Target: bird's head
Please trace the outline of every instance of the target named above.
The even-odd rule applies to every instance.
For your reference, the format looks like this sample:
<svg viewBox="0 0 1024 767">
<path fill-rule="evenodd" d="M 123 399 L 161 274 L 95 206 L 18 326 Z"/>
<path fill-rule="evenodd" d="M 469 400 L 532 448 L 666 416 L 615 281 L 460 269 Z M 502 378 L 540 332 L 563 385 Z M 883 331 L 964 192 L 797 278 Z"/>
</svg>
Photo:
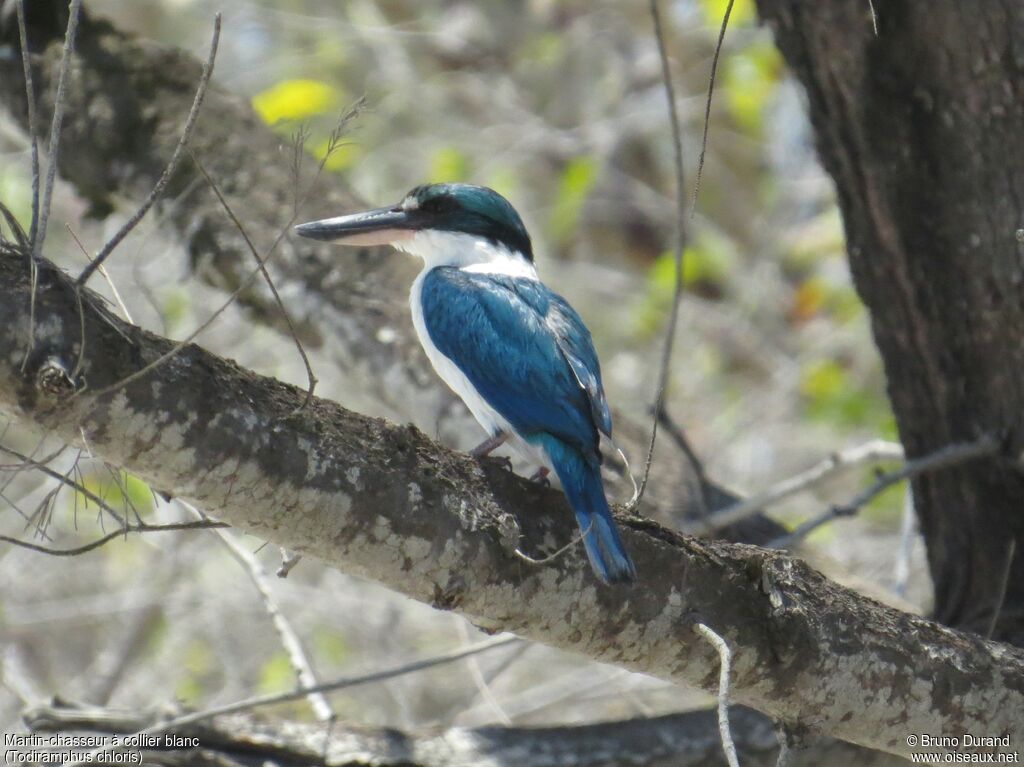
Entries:
<svg viewBox="0 0 1024 767">
<path fill-rule="evenodd" d="M 388 244 L 426 258 L 432 256 L 425 251 L 437 249 L 446 238 L 454 241 L 467 237 L 517 255 L 532 263 L 533 256 L 530 238 L 520 217 L 510 203 L 498 193 L 486 187 L 467 184 L 428 184 L 415 187 L 397 204 L 358 213 L 301 224 L 294 229 L 299 235 L 314 239 L 362 246 Z"/>
</svg>

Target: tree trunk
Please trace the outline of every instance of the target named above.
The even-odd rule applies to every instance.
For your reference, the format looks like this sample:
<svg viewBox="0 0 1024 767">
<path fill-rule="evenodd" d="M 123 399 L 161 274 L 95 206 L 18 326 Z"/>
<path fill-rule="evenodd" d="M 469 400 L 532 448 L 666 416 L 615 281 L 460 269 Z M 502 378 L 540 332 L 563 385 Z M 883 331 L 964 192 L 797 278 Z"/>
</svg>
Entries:
<svg viewBox="0 0 1024 767">
<path fill-rule="evenodd" d="M 1005 439 L 1007 456 L 1019 454 L 1024 437 L 1024 246 L 1015 231 L 1024 224 L 1024 2 L 989 2 L 966 5 L 956 0 L 875 2 L 878 30 L 874 33 L 869 0 L 757 0 L 762 18 L 775 30 L 776 42 L 806 89 L 821 159 L 836 183 L 855 284 L 871 315 L 874 336 L 882 356 L 901 439 L 911 457 L 990 432 Z M 983 633 L 995 622 L 995 637 L 1024 646 L 1024 473 L 1008 459 L 997 457 L 918 477 L 913 484 L 914 501 L 926 541 L 935 590 L 935 617 L 943 623 Z M 1016 555 L 1010 563 L 1011 541 L 1016 541 Z"/>
</svg>

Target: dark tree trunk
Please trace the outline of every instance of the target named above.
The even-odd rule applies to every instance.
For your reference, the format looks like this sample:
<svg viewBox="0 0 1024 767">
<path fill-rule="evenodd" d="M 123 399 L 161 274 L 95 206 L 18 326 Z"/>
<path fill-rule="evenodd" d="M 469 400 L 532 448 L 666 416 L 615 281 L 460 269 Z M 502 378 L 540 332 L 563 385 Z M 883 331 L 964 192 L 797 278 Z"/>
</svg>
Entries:
<svg viewBox="0 0 1024 767">
<path fill-rule="evenodd" d="M 873 32 L 869 0 L 757 0 L 762 18 L 774 29 L 777 44 L 806 89 L 821 159 L 837 185 L 855 284 L 871 314 L 874 337 L 882 355 L 901 438 L 911 457 L 991 432 L 1005 438 L 1008 453 L 1020 453 L 1024 430 L 1024 247 L 1015 231 L 1024 225 L 1024 4 L 1016 0 L 964 4 L 958 0 L 875 0 L 879 33 Z M 984 633 L 998 613 L 994 636 L 1024 646 L 1024 474 L 1007 460 L 994 457 L 918 478 L 912 487 L 935 585 L 935 618 L 948 624 Z M 1008 554 L 1014 539 L 1017 553 L 1006 577 Z"/>
</svg>

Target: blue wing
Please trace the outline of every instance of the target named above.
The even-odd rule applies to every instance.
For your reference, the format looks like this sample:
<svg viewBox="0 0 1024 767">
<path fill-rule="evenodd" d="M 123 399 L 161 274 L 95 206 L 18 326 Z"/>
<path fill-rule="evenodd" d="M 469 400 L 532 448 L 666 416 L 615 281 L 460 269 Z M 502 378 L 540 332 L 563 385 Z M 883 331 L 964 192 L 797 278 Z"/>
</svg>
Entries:
<svg viewBox="0 0 1024 767">
<path fill-rule="evenodd" d="M 599 365 L 590 334 L 577 313 L 562 298 L 536 281 L 497 275 L 466 272 L 453 267 L 437 267 L 423 279 L 421 299 L 425 325 L 435 346 L 462 370 L 484 399 L 524 437 L 548 433 L 581 450 L 590 462 L 599 462 L 599 431 L 610 435 L 611 420 L 601 382 Z"/>
</svg>

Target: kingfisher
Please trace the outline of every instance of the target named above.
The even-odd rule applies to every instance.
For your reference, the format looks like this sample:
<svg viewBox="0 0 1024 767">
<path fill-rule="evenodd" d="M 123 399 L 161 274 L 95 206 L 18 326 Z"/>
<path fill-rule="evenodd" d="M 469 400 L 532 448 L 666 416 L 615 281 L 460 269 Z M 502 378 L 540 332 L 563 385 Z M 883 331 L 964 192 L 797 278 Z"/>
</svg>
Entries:
<svg viewBox="0 0 1024 767">
<path fill-rule="evenodd" d="M 607 585 L 635 581 L 635 567 L 623 545 L 610 511 L 601 476 L 600 435 L 611 437 L 612 424 L 591 335 L 581 318 L 565 299 L 548 288 L 538 278 L 530 236 L 514 207 L 493 189 L 469 184 L 444 183 L 416 186 L 398 204 L 298 225 L 295 230 L 300 236 L 354 246 L 389 245 L 423 260 L 423 269 L 411 285 L 410 302 L 412 321 L 420 343 L 438 375 L 460 397 L 489 437 L 472 453 L 480 457 L 506 442 L 520 455 L 539 468 L 535 477 L 542 479 L 553 470 L 574 512 L 594 574 Z"/>
</svg>

